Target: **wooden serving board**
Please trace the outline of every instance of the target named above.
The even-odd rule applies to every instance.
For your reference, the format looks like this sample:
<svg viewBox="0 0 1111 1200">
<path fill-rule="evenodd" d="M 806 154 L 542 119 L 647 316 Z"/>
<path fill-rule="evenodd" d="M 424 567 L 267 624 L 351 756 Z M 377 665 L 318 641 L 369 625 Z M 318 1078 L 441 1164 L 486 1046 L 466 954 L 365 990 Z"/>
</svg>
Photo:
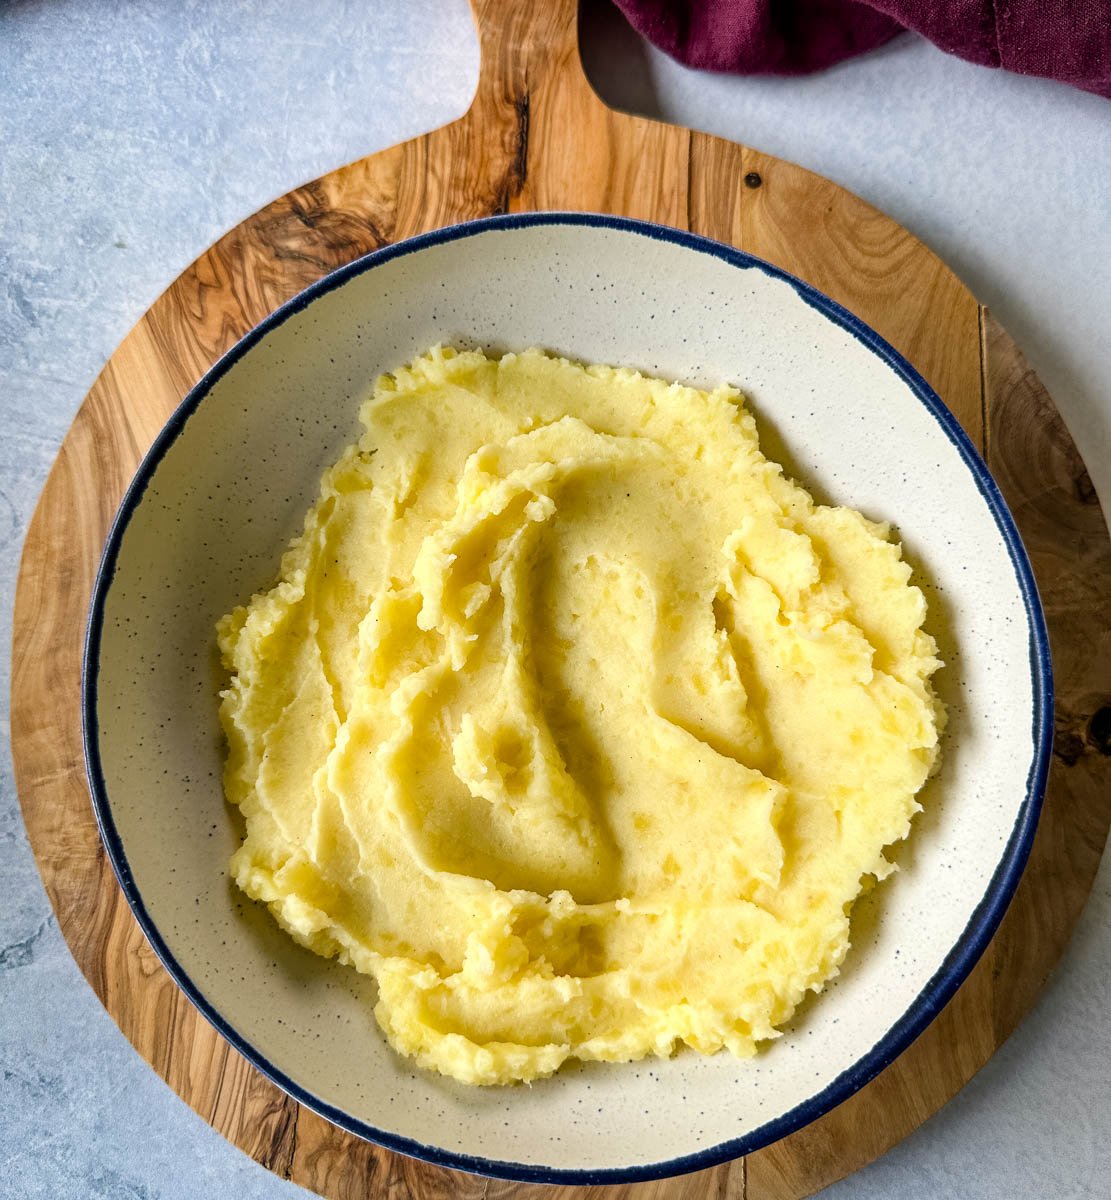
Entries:
<svg viewBox="0 0 1111 1200">
<path fill-rule="evenodd" d="M 170 981 L 132 919 L 101 847 L 84 776 L 78 699 L 82 643 L 91 585 L 110 521 L 141 456 L 177 403 L 215 359 L 276 306 L 330 270 L 382 245 L 438 226 L 499 212 L 538 209 L 593 210 L 658 221 L 732 243 L 801 276 L 855 312 L 903 352 L 941 395 L 985 456 L 1015 515 L 1034 565 L 1049 624 L 1057 685 L 1056 742 L 1045 809 L 1029 866 L 1001 929 L 959 993 L 916 1043 L 860 1092 L 813 1125 L 749 1157 L 699 1174 L 635 1186 L 587 1188 L 599 1200 L 619 1196 L 797 1200 L 873 1160 L 936 1111 L 981 1067 L 1027 1011 L 1064 946 L 1091 886 L 1111 819 L 1111 621 L 1111 540 L 1085 468 L 1051 400 L 1002 329 L 942 262 L 900 226 L 827 180 L 757 151 L 709 136 L 616 113 L 602 104 L 584 78 L 577 47 L 577 0 L 472 0 L 481 39 L 482 74 L 471 110 L 451 125 L 335 171 L 277 200 L 230 232 L 182 274 L 120 345 L 93 386 L 65 440 L 36 510 L 24 549 L 14 619 L 11 741 L 28 833 L 61 928 L 83 972 L 128 1039 L 174 1089 L 215 1128 L 270 1170 L 333 1199 L 370 1196 L 551 1197 L 552 1189 L 484 1180 L 429 1166 L 360 1141 L 295 1103 L 254 1070 L 211 1029 Z"/>
</svg>

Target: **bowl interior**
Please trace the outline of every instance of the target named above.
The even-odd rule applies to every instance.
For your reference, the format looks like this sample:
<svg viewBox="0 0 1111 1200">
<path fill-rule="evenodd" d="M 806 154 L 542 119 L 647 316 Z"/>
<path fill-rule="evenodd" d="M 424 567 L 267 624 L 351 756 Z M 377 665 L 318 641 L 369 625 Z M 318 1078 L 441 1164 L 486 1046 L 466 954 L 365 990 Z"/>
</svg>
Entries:
<svg viewBox="0 0 1111 1200">
<path fill-rule="evenodd" d="M 991 485 L 920 383 L 879 342 L 806 290 L 732 251 L 657 229 L 595 218 L 547 218 L 463 226 L 354 265 L 284 309 L 228 356 L 192 394 L 155 446 L 125 503 L 109 544 L 93 613 L 86 681 L 87 738 L 94 794 L 113 860 L 146 931 L 189 994 L 254 1061 L 298 1096 L 343 1125 L 412 1153 L 493 1173 L 552 1179 L 614 1173 L 629 1178 L 700 1166 L 767 1141 L 827 1109 L 881 1068 L 942 1004 L 983 944 L 1024 857 L 1036 818 L 1048 688 L 1039 615 L 1022 553 Z M 684 1052 L 665 1062 L 573 1068 L 530 1088 L 473 1090 L 417 1070 L 391 1052 L 372 1017 L 373 983 L 300 949 L 229 882 L 227 864 L 241 833 L 221 791 L 222 744 L 215 697 L 222 682 L 213 636 L 216 618 L 273 580 L 281 551 L 315 497 L 322 470 L 358 432 L 357 409 L 377 375 L 438 342 L 500 350 L 538 346 L 579 359 L 623 365 L 702 386 L 730 380 L 749 394 L 766 445 L 817 497 L 893 521 L 930 605 L 929 624 L 948 664 L 935 679 L 951 713 L 940 774 L 927 788 L 914 838 L 899 854 L 901 868 L 855 911 L 852 951 L 840 978 L 799 1013 L 786 1035 L 748 1062 Z"/>
</svg>

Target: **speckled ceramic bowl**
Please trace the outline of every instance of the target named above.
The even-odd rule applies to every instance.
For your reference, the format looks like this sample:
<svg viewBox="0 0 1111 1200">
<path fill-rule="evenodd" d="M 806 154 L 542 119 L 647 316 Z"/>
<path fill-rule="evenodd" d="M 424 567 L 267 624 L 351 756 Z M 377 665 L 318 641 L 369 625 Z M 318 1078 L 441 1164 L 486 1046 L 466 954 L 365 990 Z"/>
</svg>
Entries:
<svg viewBox="0 0 1111 1200">
<path fill-rule="evenodd" d="M 433 233 L 371 255 L 328 277 L 267 319 L 211 370 L 174 415 L 138 471 L 109 538 L 91 612 L 83 688 L 88 775 L 107 850 L 138 921 L 172 976 L 208 1019 L 256 1066 L 299 1100 L 355 1134 L 439 1163 L 494 1175 L 558 1183 L 640 1179 L 701 1168 L 764 1145 L 834 1107 L 894 1058 L 945 1004 L 987 944 L 1017 883 L 1033 837 L 1047 768 L 1052 706 L 1047 640 L 1030 568 L 1010 516 L 975 450 L 923 379 L 877 335 L 813 289 L 742 253 L 674 230 L 603 217 L 549 214 L 493 219 Z M 273 578 L 281 551 L 315 496 L 322 470 L 357 433 L 357 409 L 375 377 L 439 341 L 496 349 L 540 346 L 579 359 L 625 365 L 703 386 L 734 381 L 750 395 L 767 448 L 817 495 L 895 522 L 931 606 L 930 625 L 949 664 L 936 680 L 951 713 L 941 772 L 924 794 L 925 809 L 893 875 L 854 911 L 853 948 L 839 980 L 802 1009 L 785 1035 L 750 1061 L 685 1052 L 668 1061 L 572 1068 L 532 1087 L 472 1090 L 418 1070 L 391 1052 L 372 1018 L 373 983 L 295 946 L 262 909 L 239 897 L 227 874 L 238 831 L 222 795 L 215 620 Z"/>
</svg>

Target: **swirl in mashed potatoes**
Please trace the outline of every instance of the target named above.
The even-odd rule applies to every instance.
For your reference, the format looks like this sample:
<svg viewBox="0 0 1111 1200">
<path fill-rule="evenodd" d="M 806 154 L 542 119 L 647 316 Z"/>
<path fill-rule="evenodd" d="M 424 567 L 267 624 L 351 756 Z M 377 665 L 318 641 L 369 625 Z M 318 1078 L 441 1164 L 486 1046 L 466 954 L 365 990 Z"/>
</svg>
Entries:
<svg viewBox="0 0 1111 1200">
<path fill-rule="evenodd" d="M 887 530 L 850 509 L 821 506 L 760 452 L 755 423 L 736 389 L 697 390 L 602 366 L 585 367 L 535 351 L 494 358 L 438 348 L 380 382 L 361 412 L 365 432 L 324 475 L 318 499 L 282 562 L 279 582 L 221 620 L 218 640 L 230 678 L 220 710 L 229 745 L 225 791 L 246 819 L 246 839 L 232 861 L 233 878 L 299 942 L 377 979 L 376 1017 L 393 1047 L 425 1066 L 469 1083 L 492 1084 L 547 1076 L 568 1059 L 622 1061 L 672 1053 L 679 1045 L 748 1056 L 836 973 L 849 947 L 849 910 L 866 883 L 890 871 L 883 848 L 908 834 L 919 790 L 935 764 L 941 709 L 928 680 L 939 665 L 920 593 Z"/>
</svg>

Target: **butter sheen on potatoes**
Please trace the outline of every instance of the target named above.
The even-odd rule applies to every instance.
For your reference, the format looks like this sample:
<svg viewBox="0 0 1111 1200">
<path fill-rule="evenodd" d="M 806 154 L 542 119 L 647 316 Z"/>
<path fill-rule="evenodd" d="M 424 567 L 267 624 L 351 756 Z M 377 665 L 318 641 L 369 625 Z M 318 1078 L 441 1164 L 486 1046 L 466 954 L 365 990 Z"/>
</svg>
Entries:
<svg viewBox="0 0 1111 1200">
<path fill-rule="evenodd" d="M 687 1046 L 748 1056 L 836 973 L 849 947 L 849 910 L 865 884 L 890 872 L 883 848 L 908 834 L 920 788 L 935 764 L 942 711 L 928 680 L 939 664 L 922 597 L 886 528 L 850 509 L 819 506 L 760 452 L 755 422 L 734 388 L 701 391 L 602 366 L 581 366 L 534 351 L 498 358 L 437 348 L 379 383 L 361 413 L 365 432 L 324 475 L 318 500 L 282 561 L 279 583 L 220 620 L 218 638 L 229 679 L 220 710 L 228 741 L 225 792 L 246 818 L 246 839 L 230 864 L 234 880 L 302 944 L 376 978 L 376 1018 L 396 1051 L 464 1083 L 492 1084 L 546 1077 L 568 1059 L 626 1061 Z"/>
</svg>

